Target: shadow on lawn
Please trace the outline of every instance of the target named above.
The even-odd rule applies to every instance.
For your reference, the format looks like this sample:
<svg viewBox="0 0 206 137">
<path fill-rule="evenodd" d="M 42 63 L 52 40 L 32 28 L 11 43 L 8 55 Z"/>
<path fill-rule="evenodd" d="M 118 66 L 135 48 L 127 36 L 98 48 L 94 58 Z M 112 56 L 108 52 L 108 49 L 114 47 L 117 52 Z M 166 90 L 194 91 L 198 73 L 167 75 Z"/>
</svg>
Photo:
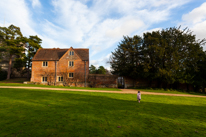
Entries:
<svg viewBox="0 0 206 137">
<path fill-rule="evenodd" d="M 44 91 L 22 90 L 23 89 L 16 91 L 8 90 L 0 94 L 5 100 L 0 100 L 0 106 L 4 111 L 0 111 L 0 137 L 1 135 L 40 136 L 158 136 L 168 136 L 168 134 L 172 136 L 180 135 L 178 136 L 187 135 L 192 136 L 197 134 L 193 130 L 200 130 L 199 136 L 205 134 L 206 129 L 205 124 L 202 120 L 205 119 L 206 106 L 197 106 L 179 105 L 142 101 L 140 104 L 135 101 L 111 98 L 113 94 L 106 96 L 103 94 L 77 93 L 71 92 L 73 93 L 60 93 L 52 91 Z M 137 97 L 134 95 L 124 95 L 127 96 L 132 96 Z M 117 97 L 124 96 L 118 94 Z"/>
</svg>

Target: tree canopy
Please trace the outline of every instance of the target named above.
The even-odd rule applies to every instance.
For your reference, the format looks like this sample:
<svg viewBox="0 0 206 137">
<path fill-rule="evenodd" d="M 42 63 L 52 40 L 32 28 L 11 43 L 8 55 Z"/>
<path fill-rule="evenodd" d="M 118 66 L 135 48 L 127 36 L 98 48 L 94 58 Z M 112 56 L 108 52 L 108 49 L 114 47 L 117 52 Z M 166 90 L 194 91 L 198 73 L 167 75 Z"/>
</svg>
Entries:
<svg viewBox="0 0 206 137">
<path fill-rule="evenodd" d="M 5 52 L 9 54 L 9 63 L 7 79 L 11 79 L 10 78 L 12 63 L 12 58 L 15 54 L 17 56 L 15 57 L 20 57 L 22 58 L 17 58 L 18 61 L 16 62 L 22 62 L 23 64 L 23 61 L 20 61 L 21 59 L 29 65 L 28 69 L 31 65 L 30 66 L 31 59 L 34 55 L 38 48 L 41 48 L 41 39 L 36 36 L 31 36 L 28 38 L 23 36 L 19 27 L 12 25 L 11 24 L 8 28 L 6 27 L 0 27 L 0 50 Z M 27 44 L 30 44 L 30 46 L 27 46 Z M 27 54 L 24 53 L 26 52 Z"/>
<path fill-rule="evenodd" d="M 156 31 L 144 33 L 142 38 L 136 35 L 132 37 L 124 36 L 122 41 L 119 44 L 116 50 L 112 54 L 110 61 L 112 73 L 117 74 L 123 76 L 127 76 L 131 77 L 135 79 L 142 78 L 146 78 L 151 81 L 154 80 L 158 81 L 159 83 L 174 84 L 175 82 L 182 83 L 194 84 L 194 79 L 200 69 L 203 64 L 204 55 L 202 46 L 205 44 L 205 39 L 201 40 L 196 40 L 196 36 L 187 28 L 182 30 L 180 28 L 172 27 L 171 28 L 163 29 L 160 31 Z M 201 65 L 197 63 L 203 63 Z"/>
<path fill-rule="evenodd" d="M 92 64 L 89 68 L 90 75 L 91 74 L 106 74 L 106 70 L 103 66 L 99 66 L 99 67 L 97 70 L 96 67 L 93 65 Z"/>
</svg>

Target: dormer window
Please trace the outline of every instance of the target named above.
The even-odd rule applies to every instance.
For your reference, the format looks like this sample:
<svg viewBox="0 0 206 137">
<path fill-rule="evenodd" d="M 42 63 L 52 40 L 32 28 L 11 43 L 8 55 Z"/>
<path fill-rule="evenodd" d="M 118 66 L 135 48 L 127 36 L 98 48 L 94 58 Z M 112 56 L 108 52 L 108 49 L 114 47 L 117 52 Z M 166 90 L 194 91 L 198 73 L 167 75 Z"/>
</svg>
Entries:
<svg viewBox="0 0 206 137">
<path fill-rule="evenodd" d="M 49 66 L 48 65 L 48 62 L 47 61 L 43 61 L 43 62 L 42 66 L 45 67 Z"/>
<path fill-rule="evenodd" d="M 72 51 L 70 51 L 70 55 L 74 55 L 74 52 Z"/>
</svg>

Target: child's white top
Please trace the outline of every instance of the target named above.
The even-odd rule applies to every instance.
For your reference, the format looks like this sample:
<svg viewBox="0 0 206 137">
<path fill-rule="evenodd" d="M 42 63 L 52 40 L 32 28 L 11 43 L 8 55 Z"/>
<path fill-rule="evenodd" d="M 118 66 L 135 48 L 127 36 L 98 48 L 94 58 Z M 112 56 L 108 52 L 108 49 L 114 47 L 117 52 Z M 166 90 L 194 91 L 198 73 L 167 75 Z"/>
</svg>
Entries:
<svg viewBox="0 0 206 137">
<path fill-rule="evenodd" d="M 137 93 L 137 98 L 140 99 L 141 99 L 141 93 Z"/>
</svg>

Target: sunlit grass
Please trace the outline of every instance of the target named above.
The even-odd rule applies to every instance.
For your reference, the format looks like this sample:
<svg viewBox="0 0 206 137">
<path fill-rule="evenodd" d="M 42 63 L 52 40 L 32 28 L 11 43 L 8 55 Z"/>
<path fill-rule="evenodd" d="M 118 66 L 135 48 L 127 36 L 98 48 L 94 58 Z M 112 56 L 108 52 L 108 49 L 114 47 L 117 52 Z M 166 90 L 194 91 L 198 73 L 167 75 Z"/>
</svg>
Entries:
<svg viewBox="0 0 206 137">
<path fill-rule="evenodd" d="M 15 86 L 30 87 L 40 87 L 55 88 L 62 88 L 71 89 L 75 89 L 90 90 L 99 90 L 114 91 L 121 91 L 120 89 L 116 88 L 97 88 L 83 87 L 76 87 L 62 86 L 56 86 L 42 85 L 28 84 L 14 83 L 0 83 L 0 86 Z"/>
<path fill-rule="evenodd" d="M 206 93 L 202 92 L 203 93 L 191 91 L 183 91 L 185 90 L 180 91 L 172 89 L 165 89 L 167 90 L 161 89 L 154 89 L 150 88 L 146 89 L 148 88 L 140 89 L 142 88 L 138 88 L 134 90 L 149 92 L 163 93 L 178 94 L 183 94 L 192 95 L 190 94 L 195 95 L 201 95 L 206 96 Z"/>
<path fill-rule="evenodd" d="M 199 137 L 206 136 L 206 98 L 181 97 L 142 95 L 142 100 L 140 104 L 136 100 L 136 95 L 128 94 L 101 93 L 89 92 L 52 91 L 48 90 L 9 89 L 0 89 L 0 136 L 103 136 L 101 137 L 110 136 L 144 136 L 142 137 L 155 136 L 161 137 L 170 136 L 195 136 L 193 137 L 201 136 Z"/>
</svg>

